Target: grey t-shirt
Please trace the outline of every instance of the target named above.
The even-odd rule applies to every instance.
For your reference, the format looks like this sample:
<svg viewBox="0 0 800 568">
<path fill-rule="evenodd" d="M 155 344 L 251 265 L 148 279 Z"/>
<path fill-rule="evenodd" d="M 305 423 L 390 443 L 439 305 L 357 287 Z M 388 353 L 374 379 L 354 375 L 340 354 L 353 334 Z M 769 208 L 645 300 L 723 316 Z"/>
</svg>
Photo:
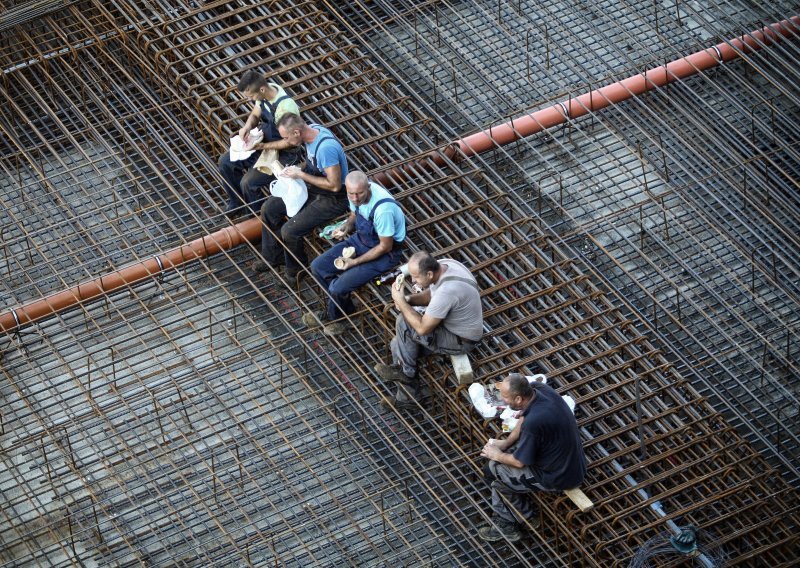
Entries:
<svg viewBox="0 0 800 568">
<path fill-rule="evenodd" d="M 450 332 L 466 340 L 477 341 L 482 338 L 483 332 L 482 306 L 476 280 L 465 266 L 453 259 L 444 259 L 439 262 L 448 267 L 437 284 L 430 285 L 431 299 L 425 313 L 433 317 L 443 320 L 442 325 Z M 453 277 L 466 279 L 476 284 L 464 282 Z"/>
</svg>

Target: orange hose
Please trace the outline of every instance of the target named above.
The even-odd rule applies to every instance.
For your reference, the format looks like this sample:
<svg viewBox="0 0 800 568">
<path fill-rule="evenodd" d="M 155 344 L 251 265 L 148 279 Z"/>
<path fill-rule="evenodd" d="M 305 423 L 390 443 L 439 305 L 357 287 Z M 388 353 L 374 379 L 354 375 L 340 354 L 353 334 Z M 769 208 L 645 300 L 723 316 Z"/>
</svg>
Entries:
<svg viewBox="0 0 800 568">
<path fill-rule="evenodd" d="M 423 166 L 428 160 L 441 166 L 445 163 L 442 153 L 451 153 L 455 145 L 467 156 L 472 156 L 537 133 L 547 129 L 629 99 L 656 88 L 690 76 L 736 58 L 743 54 L 761 49 L 761 44 L 775 43 L 788 36 L 800 33 L 800 16 L 795 16 L 741 37 L 732 39 L 728 42 L 723 42 L 662 66 L 656 67 L 639 74 L 521 117 L 455 141 L 440 151 L 429 152 L 416 163 Z M 413 169 L 412 164 L 405 164 L 373 175 L 373 179 L 387 187 L 406 177 L 405 173 Z"/>
<path fill-rule="evenodd" d="M 130 265 L 90 281 L 32 302 L 4 313 L 0 314 L 0 331 L 8 332 L 63 310 L 150 278 L 165 270 L 233 248 L 245 242 L 260 239 L 261 231 L 260 219 L 254 218 L 232 226 L 227 227 L 164 253 Z"/>
</svg>

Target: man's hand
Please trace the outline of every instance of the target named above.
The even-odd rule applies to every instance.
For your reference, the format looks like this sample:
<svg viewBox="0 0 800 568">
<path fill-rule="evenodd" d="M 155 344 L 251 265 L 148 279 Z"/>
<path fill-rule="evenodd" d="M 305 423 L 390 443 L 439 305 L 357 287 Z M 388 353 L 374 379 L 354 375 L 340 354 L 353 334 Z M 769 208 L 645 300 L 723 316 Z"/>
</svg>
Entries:
<svg viewBox="0 0 800 568">
<path fill-rule="evenodd" d="M 397 282 L 392 284 L 391 289 L 392 298 L 396 307 L 399 309 L 402 304 L 406 304 L 407 302 L 405 298 L 405 291 L 402 285 L 398 286 Z"/>
<path fill-rule="evenodd" d="M 239 130 L 238 134 L 242 140 L 243 142 L 247 143 L 249 137 L 250 131 L 250 130 L 247 125 L 245 125 Z"/>
<path fill-rule="evenodd" d="M 510 445 L 511 439 L 507 438 L 502 440 L 494 439 L 489 439 L 486 446 L 492 446 L 497 448 L 505 452 Z"/>
<path fill-rule="evenodd" d="M 331 237 L 336 240 L 342 240 L 347 237 L 349 233 L 345 230 L 341 228 L 339 228 L 331 232 Z"/>
<path fill-rule="evenodd" d="M 357 265 L 357 264 L 353 258 L 342 258 L 342 260 L 340 264 L 341 266 L 340 270 L 344 271 Z"/>
<path fill-rule="evenodd" d="M 287 166 L 281 171 L 280 175 L 287 178 L 296 179 L 300 178 L 302 174 L 302 170 L 296 166 Z"/>
<path fill-rule="evenodd" d="M 503 455 L 504 451 L 502 450 L 498 444 L 494 443 L 491 439 L 483 448 L 480 455 L 482 457 L 496 461 L 499 461 L 499 457 Z"/>
</svg>

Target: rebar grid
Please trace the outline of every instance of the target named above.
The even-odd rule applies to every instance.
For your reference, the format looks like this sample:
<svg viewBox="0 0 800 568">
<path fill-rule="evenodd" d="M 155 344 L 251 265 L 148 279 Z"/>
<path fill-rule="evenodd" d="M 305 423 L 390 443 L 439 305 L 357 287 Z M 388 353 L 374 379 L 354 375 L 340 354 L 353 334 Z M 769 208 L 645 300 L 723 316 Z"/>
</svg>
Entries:
<svg viewBox="0 0 800 568">
<path fill-rule="evenodd" d="M 797 496 L 708 406 L 670 361 L 675 351 L 639 331 L 648 322 L 625 309 L 598 274 L 561 239 L 547 232 L 502 179 L 500 165 L 488 170 L 447 162 L 444 167 L 409 167 L 397 191 L 410 220 L 412 244 L 469 263 L 482 286 L 489 335 L 472 364 L 483 381 L 510 370 L 545 370 L 559 388 L 576 396 L 591 469 L 586 490 L 599 506 L 582 517 L 561 497 L 540 497 L 544 522 L 533 543 L 498 551 L 478 545 L 469 535 L 487 504 L 475 457 L 487 433 L 497 428 L 478 421 L 443 365 L 432 364 L 424 374 L 433 396 L 429 409 L 412 417 L 378 412 L 376 403 L 384 391 L 370 371 L 390 333 L 380 289 L 359 294 L 364 308 L 353 320 L 358 332 L 333 341 L 296 327 L 302 311 L 322 300 L 307 282 L 297 291 L 272 275 L 251 280 L 242 266 L 246 250 L 203 261 L 36 325 L 37 337 L 18 336 L 5 355 L 3 392 L 14 412 L 3 413 L 4 455 L 15 459 L 13 471 L 35 471 L 56 496 L 48 505 L 33 485 L 16 482 L 2 539 L 13 553 L 45 565 L 67 564 L 78 558 L 115 564 L 402 565 L 496 565 L 549 564 L 624 565 L 638 546 L 673 521 L 698 524 L 717 536 L 738 563 L 790 564 L 797 544 Z M 233 124 L 231 86 L 242 62 L 261 67 L 280 61 L 279 74 L 311 117 L 335 126 L 356 165 L 372 171 L 414 161 L 450 133 L 427 119 L 425 105 L 399 87 L 313 4 L 250 6 L 247 12 L 218 1 L 197 9 L 187 6 L 81 4 L 64 20 L 99 21 L 96 34 L 106 38 L 81 48 L 70 65 L 63 54 L 48 63 L 73 80 L 81 76 L 70 67 L 106 74 L 86 87 L 93 105 L 105 81 L 126 78 L 124 102 L 143 100 L 135 116 L 105 104 L 98 127 L 85 104 L 75 105 L 85 121 L 61 122 L 45 160 L 61 172 L 58 156 L 72 148 L 107 133 L 130 141 L 111 164 L 161 198 L 127 210 L 146 252 L 120 258 L 113 244 L 134 243 L 109 212 L 101 224 L 111 236 L 60 249 L 90 275 L 103 270 L 79 258 L 93 250 L 112 266 L 168 247 L 219 223 L 213 166 L 206 153 L 217 153 Z M 51 236 L 46 218 L 41 228 L 7 244 L 17 271 L 55 262 L 41 242 L 27 258 L 24 243 Z M 44 184 L 45 170 L 19 149 L 36 139 L 17 137 L 28 110 L 2 115 L 22 160 Z M 280 35 L 266 59 L 252 28 L 254 20 Z M 81 224 L 93 225 L 95 216 L 79 212 L 53 223 L 53 232 Z M 82 278 L 66 265 L 53 271 L 66 285 Z M 106 197 L 92 197 L 97 210 L 113 208 Z M 24 284 L 8 288 L 15 302 L 25 295 Z M 197 106 L 181 103 L 196 85 Z M 118 124 L 132 120 L 132 135 Z"/>
<path fill-rule="evenodd" d="M 650 328 L 680 347 L 685 364 L 699 370 L 698 386 L 728 411 L 730 416 L 794 483 L 798 479 L 797 358 L 797 150 L 797 43 L 791 41 L 745 57 L 746 61 L 656 90 L 650 95 L 568 124 L 564 130 L 522 142 L 485 159 L 486 165 L 502 172 L 511 188 L 521 192 L 537 213 L 574 246 L 650 321 Z M 514 116 L 533 101 L 568 100 L 601 84 L 610 76 L 621 77 L 691 50 L 708 37 L 728 37 L 785 17 L 778 4 L 761 5 L 726 3 L 709 5 L 707 11 L 681 3 L 657 20 L 651 6 L 583 6 L 581 11 L 546 5 L 524 11 L 517 2 L 473 2 L 430 6 L 379 2 L 346 13 L 354 28 L 378 38 L 375 54 L 437 111 L 456 124 L 452 136 Z M 617 49 L 607 50 L 608 28 L 616 29 Z M 463 49 L 476 34 L 485 41 Z M 502 89 L 484 105 L 490 88 Z"/>
</svg>

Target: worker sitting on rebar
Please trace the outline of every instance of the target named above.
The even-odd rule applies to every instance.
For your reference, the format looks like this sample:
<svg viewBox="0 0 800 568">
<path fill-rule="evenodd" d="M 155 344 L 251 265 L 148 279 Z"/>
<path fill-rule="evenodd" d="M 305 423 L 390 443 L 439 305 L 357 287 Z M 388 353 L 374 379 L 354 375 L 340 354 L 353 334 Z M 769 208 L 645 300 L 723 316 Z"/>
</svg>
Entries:
<svg viewBox="0 0 800 568">
<path fill-rule="evenodd" d="M 285 265 L 285 277 L 291 282 L 308 263 L 302 238 L 308 234 L 318 225 L 327 223 L 347 211 L 347 195 L 343 189 L 348 170 L 347 160 L 342 145 L 330 130 L 319 124 L 308 124 L 296 114 L 285 114 L 277 122 L 278 130 L 283 140 L 293 147 L 303 146 L 307 155 L 305 168 L 294 166 L 284 168 L 278 175 L 302 180 L 307 184 L 308 198 L 297 214 L 286 220 L 287 211 L 284 200 L 276 196 L 269 197 L 261 208 L 261 217 L 263 222 L 261 250 L 264 261 L 254 262 L 253 269 L 257 272 L 265 272 L 271 267 Z"/>
<path fill-rule="evenodd" d="M 260 74 L 252 70 L 245 72 L 236 89 L 255 104 L 244 125 L 237 133 L 246 151 L 236 153 L 228 152 L 219 157 L 218 164 L 219 170 L 225 181 L 225 187 L 228 198 L 225 215 L 232 220 L 249 213 L 257 214 L 266 196 L 265 190 L 275 178 L 270 166 L 276 159 L 284 166 L 296 163 L 304 158 L 289 143 L 281 138 L 275 123 L 286 114 L 299 115 L 299 108 L 293 99 L 288 96 L 283 88 L 276 84 L 268 81 Z M 253 129 L 258 127 L 263 134 L 262 141 L 255 144 Z"/>
<path fill-rule="evenodd" d="M 401 259 L 401 252 L 406 235 L 405 217 L 399 205 L 385 188 L 369 180 L 366 174 L 360 171 L 351 171 L 345 179 L 346 193 L 349 201 L 350 215 L 343 226 L 333 232 L 333 238 L 342 241 L 312 261 L 311 272 L 330 297 L 326 311 L 318 313 L 305 313 L 302 320 L 309 328 L 324 324 L 323 331 L 326 335 L 334 336 L 345 330 L 347 326 L 344 316 L 356 311 L 350 295 L 353 291 L 397 266 Z"/>
<path fill-rule="evenodd" d="M 519 420 L 508 437 L 503 440 L 490 439 L 480 454 L 489 460 L 484 467 L 485 479 L 491 488 L 493 522 L 478 529 L 478 536 L 488 542 L 507 540 L 514 543 L 521 538 L 520 523 L 528 522 L 535 528 L 539 523 L 535 507 L 527 494 L 533 491 L 561 491 L 577 487 L 582 483 L 586 472 L 586 462 L 576 420 L 568 405 L 554 389 L 543 383 L 531 382 L 522 374 L 512 373 L 497 385 L 500 396 L 508 407 L 521 413 Z"/>
<path fill-rule="evenodd" d="M 418 375 L 418 357 L 430 354 L 461 354 L 471 352 L 483 337 L 483 324 L 481 300 L 477 282 L 469 270 L 463 264 L 451 259 L 437 260 L 427 252 L 421 250 L 410 257 L 408 271 L 412 281 L 421 291 L 406 297 L 404 286 L 396 284 L 392 286 L 392 298 L 399 313 L 396 320 L 395 335 L 391 342 L 393 365 L 378 364 L 375 368 L 379 376 L 386 381 L 398 383 L 396 394 L 388 400 L 389 404 L 399 408 L 413 406 L 416 400 L 421 399 L 421 390 Z M 415 306 L 426 306 L 422 314 Z"/>
</svg>

